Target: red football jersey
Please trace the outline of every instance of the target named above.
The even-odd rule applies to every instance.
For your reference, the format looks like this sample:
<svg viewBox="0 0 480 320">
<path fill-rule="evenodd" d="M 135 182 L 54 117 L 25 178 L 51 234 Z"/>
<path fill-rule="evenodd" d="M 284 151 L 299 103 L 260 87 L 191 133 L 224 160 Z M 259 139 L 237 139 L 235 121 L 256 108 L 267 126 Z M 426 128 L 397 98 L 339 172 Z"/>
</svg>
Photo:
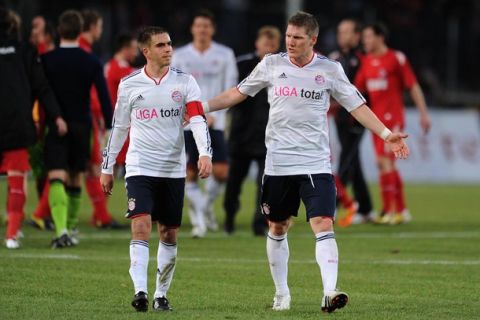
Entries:
<svg viewBox="0 0 480 320">
<path fill-rule="evenodd" d="M 131 67 L 128 62 L 124 61 L 119 61 L 113 58 L 105 65 L 104 71 L 105 69 L 105 75 L 111 99 L 113 106 L 115 106 L 117 100 L 117 96 L 118 86 L 122 78 L 128 75 L 134 71 L 134 68 Z"/>
<path fill-rule="evenodd" d="M 368 93 L 369 103 L 372 110 L 387 126 L 398 125 L 403 127 L 404 117 L 403 91 L 412 87 L 417 81 L 410 65 L 406 57 L 402 52 L 389 49 L 383 56 L 375 56 L 371 54 L 366 55 L 362 61 L 361 66 L 355 78 L 355 85 L 360 91 Z"/>
</svg>

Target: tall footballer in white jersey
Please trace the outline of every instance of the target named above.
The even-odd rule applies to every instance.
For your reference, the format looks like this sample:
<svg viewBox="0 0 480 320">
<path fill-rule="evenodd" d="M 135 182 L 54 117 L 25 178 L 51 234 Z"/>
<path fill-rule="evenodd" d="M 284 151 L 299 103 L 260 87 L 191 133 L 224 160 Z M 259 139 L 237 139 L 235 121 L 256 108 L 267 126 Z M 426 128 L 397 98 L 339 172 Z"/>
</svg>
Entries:
<svg viewBox="0 0 480 320">
<path fill-rule="evenodd" d="M 382 137 L 398 158 L 406 158 L 410 152 L 403 139 L 407 136 L 402 133 L 393 133 L 383 125 L 365 104 L 365 100 L 349 82 L 340 64 L 314 53 L 313 48 L 317 40 L 318 32 L 318 23 L 313 15 L 300 11 L 289 19 L 286 34 L 286 43 L 287 53 L 266 56 L 245 80 L 238 85 L 203 104 L 204 112 L 211 112 L 232 106 L 244 100 L 248 94 L 253 96 L 262 88 L 267 88 L 270 106 L 269 119 L 266 131 L 267 154 L 262 193 L 262 210 L 269 223 L 269 231 L 267 239 L 267 254 L 276 291 L 273 302 L 273 310 L 289 310 L 291 298 L 287 282 L 289 250 L 287 238 L 287 234 L 292 216 L 296 216 L 301 200 L 305 204 L 308 220 L 316 239 L 316 260 L 320 268 L 324 295 L 321 305 L 322 312 L 332 312 L 345 306 L 348 301 L 348 295 L 336 289 L 338 268 L 338 251 L 333 230 L 336 190 L 330 167 L 330 155 L 327 125 L 327 113 L 331 96 L 349 111 L 357 120 L 374 133 Z"/>
<path fill-rule="evenodd" d="M 177 252 L 177 233 L 181 223 L 186 171 L 183 125 L 185 115 L 189 120 L 199 154 L 198 169 L 200 178 L 208 178 L 212 168 L 210 138 L 200 101 L 200 89 L 192 76 L 170 66 L 172 51 L 170 36 L 164 29 L 157 27 L 147 27 L 139 34 L 138 43 L 147 61 L 146 65 L 123 79 L 119 86 L 117 104 L 115 110 L 111 134 L 104 152 L 101 181 L 104 192 L 111 193 L 113 185 L 113 167 L 130 129 L 130 142 L 126 159 L 126 185 L 128 200 L 127 218 L 131 219 L 132 229 L 132 239 L 130 243 L 130 274 L 134 285 L 135 293 L 132 305 L 137 311 L 147 311 L 148 307 L 147 275 L 149 256 L 149 240 L 153 220 L 157 225 L 160 239 L 157 257 L 156 289 L 154 294 L 153 309 L 161 311 L 172 310 L 166 295 L 173 277 Z"/>
<path fill-rule="evenodd" d="M 213 15 L 207 11 L 201 11 L 194 16 L 191 31 L 193 38 L 192 42 L 175 50 L 171 65 L 193 75 L 200 87 L 204 101 L 211 98 L 225 90 L 235 86 L 238 81 L 238 72 L 234 52 L 229 48 L 214 41 L 215 25 Z M 208 228 L 215 231 L 218 227 L 213 210 L 213 203 L 220 192 L 221 186 L 226 180 L 228 176 L 228 157 L 224 135 L 226 116 L 226 109 L 207 116 L 213 148 L 213 177 L 207 180 L 205 187 L 206 194 L 202 193 L 196 178 L 195 162 L 198 157 L 194 146 L 191 132 L 186 128 L 185 135 L 188 160 L 187 169 L 186 195 L 189 200 L 190 206 L 189 213 L 193 227 L 192 232 L 193 237 L 202 237 Z"/>
</svg>

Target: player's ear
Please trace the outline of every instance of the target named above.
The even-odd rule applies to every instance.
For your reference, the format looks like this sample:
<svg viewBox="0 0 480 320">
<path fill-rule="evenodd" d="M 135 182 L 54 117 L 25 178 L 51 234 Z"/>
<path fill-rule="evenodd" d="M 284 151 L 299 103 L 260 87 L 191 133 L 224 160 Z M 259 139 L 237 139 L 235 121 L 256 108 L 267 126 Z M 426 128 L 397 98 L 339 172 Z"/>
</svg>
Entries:
<svg viewBox="0 0 480 320">
<path fill-rule="evenodd" d="M 312 46 L 316 46 L 315 45 L 317 42 L 318 36 L 312 36 L 311 38 L 311 42 Z"/>
</svg>

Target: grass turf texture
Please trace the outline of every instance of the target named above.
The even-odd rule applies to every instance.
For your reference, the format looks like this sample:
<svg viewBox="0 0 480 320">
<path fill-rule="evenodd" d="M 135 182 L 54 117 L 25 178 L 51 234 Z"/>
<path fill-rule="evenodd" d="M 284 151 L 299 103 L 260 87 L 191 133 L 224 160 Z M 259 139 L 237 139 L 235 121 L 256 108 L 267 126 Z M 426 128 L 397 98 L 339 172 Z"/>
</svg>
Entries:
<svg viewBox="0 0 480 320">
<path fill-rule="evenodd" d="M 303 208 L 289 234 L 290 255 L 289 280 L 292 297 L 291 311 L 275 312 L 270 307 L 274 292 L 265 252 L 265 239 L 251 236 L 250 224 L 253 210 L 254 189 L 252 183 L 248 183 L 243 194 L 243 207 L 238 216 L 238 232 L 229 238 L 221 232 L 211 233 L 204 239 L 192 240 L 186 214 L 179 241 L 179 258 L 169 297 L 175 312 L 167 314 L 157 314 L 150 308 L 147 314 L 137 314 L 130 305 L 134 290 L 129 275 L 129 231 L 96 230 L 87 225 L 91 210 L 84 191 L 81 214 L 81 244 L 75 248 L 53 250 L 48 247 L 54 232 L 39 231 L 25 225 L 23 229 L 25 236 L 21 250 L 9 251 L 3 245 L 0 249 L 0 319 L 273 319 L 478 319 L 480 312 L 480 200 L 477 186 L 453 186 L 409 185 L 406 189 L 409 206 L 414 218 L 412 224 L 397 226 L 383 226 L 365 225 L 335 230 L 340 251 L 339 287 L 349 293 L 350 301 L 347 307 L 329 315 L 320 311 L 322 289 L 319 269 L 314 260 L 314 238 L 305 220 Z M 126 204 L 122 181 L 117 181 L 109 206 L 121 222 Z M 151 306 L 154 290 L 157 243 L 156 234 L 150 242 L 149 287 Z M 32 213 L 36 200 L 31 182 L 30 195 L 26 208 L 27 216 Z M 0 181 L 0 212 L 4 210 L 6 182 L 2 177 Z M 216 201 L 217 216 L 221 222 L 221 202 Z M 377 196 L 379 191 L 372 186 L 372 195 Z M 378 197 L 374 198 L 378 209 Z M 3 225 L 0 232 L 6 232 Z"/>
</svg>

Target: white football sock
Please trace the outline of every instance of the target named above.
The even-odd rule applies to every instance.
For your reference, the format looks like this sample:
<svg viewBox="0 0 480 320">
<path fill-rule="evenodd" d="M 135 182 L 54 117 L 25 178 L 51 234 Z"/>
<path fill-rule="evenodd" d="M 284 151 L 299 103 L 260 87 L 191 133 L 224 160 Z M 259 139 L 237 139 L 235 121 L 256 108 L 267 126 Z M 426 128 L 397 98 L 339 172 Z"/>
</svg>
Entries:
<svg viewBox="0 0 480 320">
<path fill-rule="evenodd" d="M 149 248 L 148 241 L 140 240 L 130 240 L 130 267 L 129 272 L 132 279 L 134 285 L 135 293 L 137 293 L 140 291 L 147 293 L 147 277 L 149 257 Z"/>
<path fill-rule="evenodd" d="M 324 291 L 324 296 L 336 290 L 337 277 L 338 273 L 338 250 L 337 245 L 333 231 L 328 231 L 326 232 L 321 232 L 316 234 L 316 247 L 315 252 L 316 260 L 320 268 Z"/>
<path fill-rule="evenodd" d="M 205 230 L 205 221 L 204 214 L 205 206 L 207 199 L 206 195 L 202 191 L 199 186 L 198 182 L 186 182 L 186 190 L 185 195 L 190 203 L 190 207 L 193 209 L 188 211 L 190 217 L 190 221 L 193 227 L 198 227 Z"/>
<path fill-rule="evenodd" d="M 157 258 L 158 266 L 156 280 L 156 290 L 153 298 L 166 297 L 169 288 L 172 281 L 176 263 L 177 251 L 177 244 L 170 244 L 160 241 L 158 249 Z"/>
<path fill-rule="evenodd" d="M 205 187 L 207 194 L 207 208 L 213 205 L 213 204 L 220 193 L 224 184 L 223 182 L 219 182 L 213 177 L 209 177 L 206 182 Z"/>
<path fill-rule="evenodd" d="M 290 294 L 287 281 L 288 275 L 288 269 L 289 249 L 287 237 L 287 234 L 276 236 L 269 232 L 267 238 L 266 249 L 267 247 L 267 254 L 270 267 L 271 274 L 276 288 L 276 294 L 284 296 Z"/>
</svg>

